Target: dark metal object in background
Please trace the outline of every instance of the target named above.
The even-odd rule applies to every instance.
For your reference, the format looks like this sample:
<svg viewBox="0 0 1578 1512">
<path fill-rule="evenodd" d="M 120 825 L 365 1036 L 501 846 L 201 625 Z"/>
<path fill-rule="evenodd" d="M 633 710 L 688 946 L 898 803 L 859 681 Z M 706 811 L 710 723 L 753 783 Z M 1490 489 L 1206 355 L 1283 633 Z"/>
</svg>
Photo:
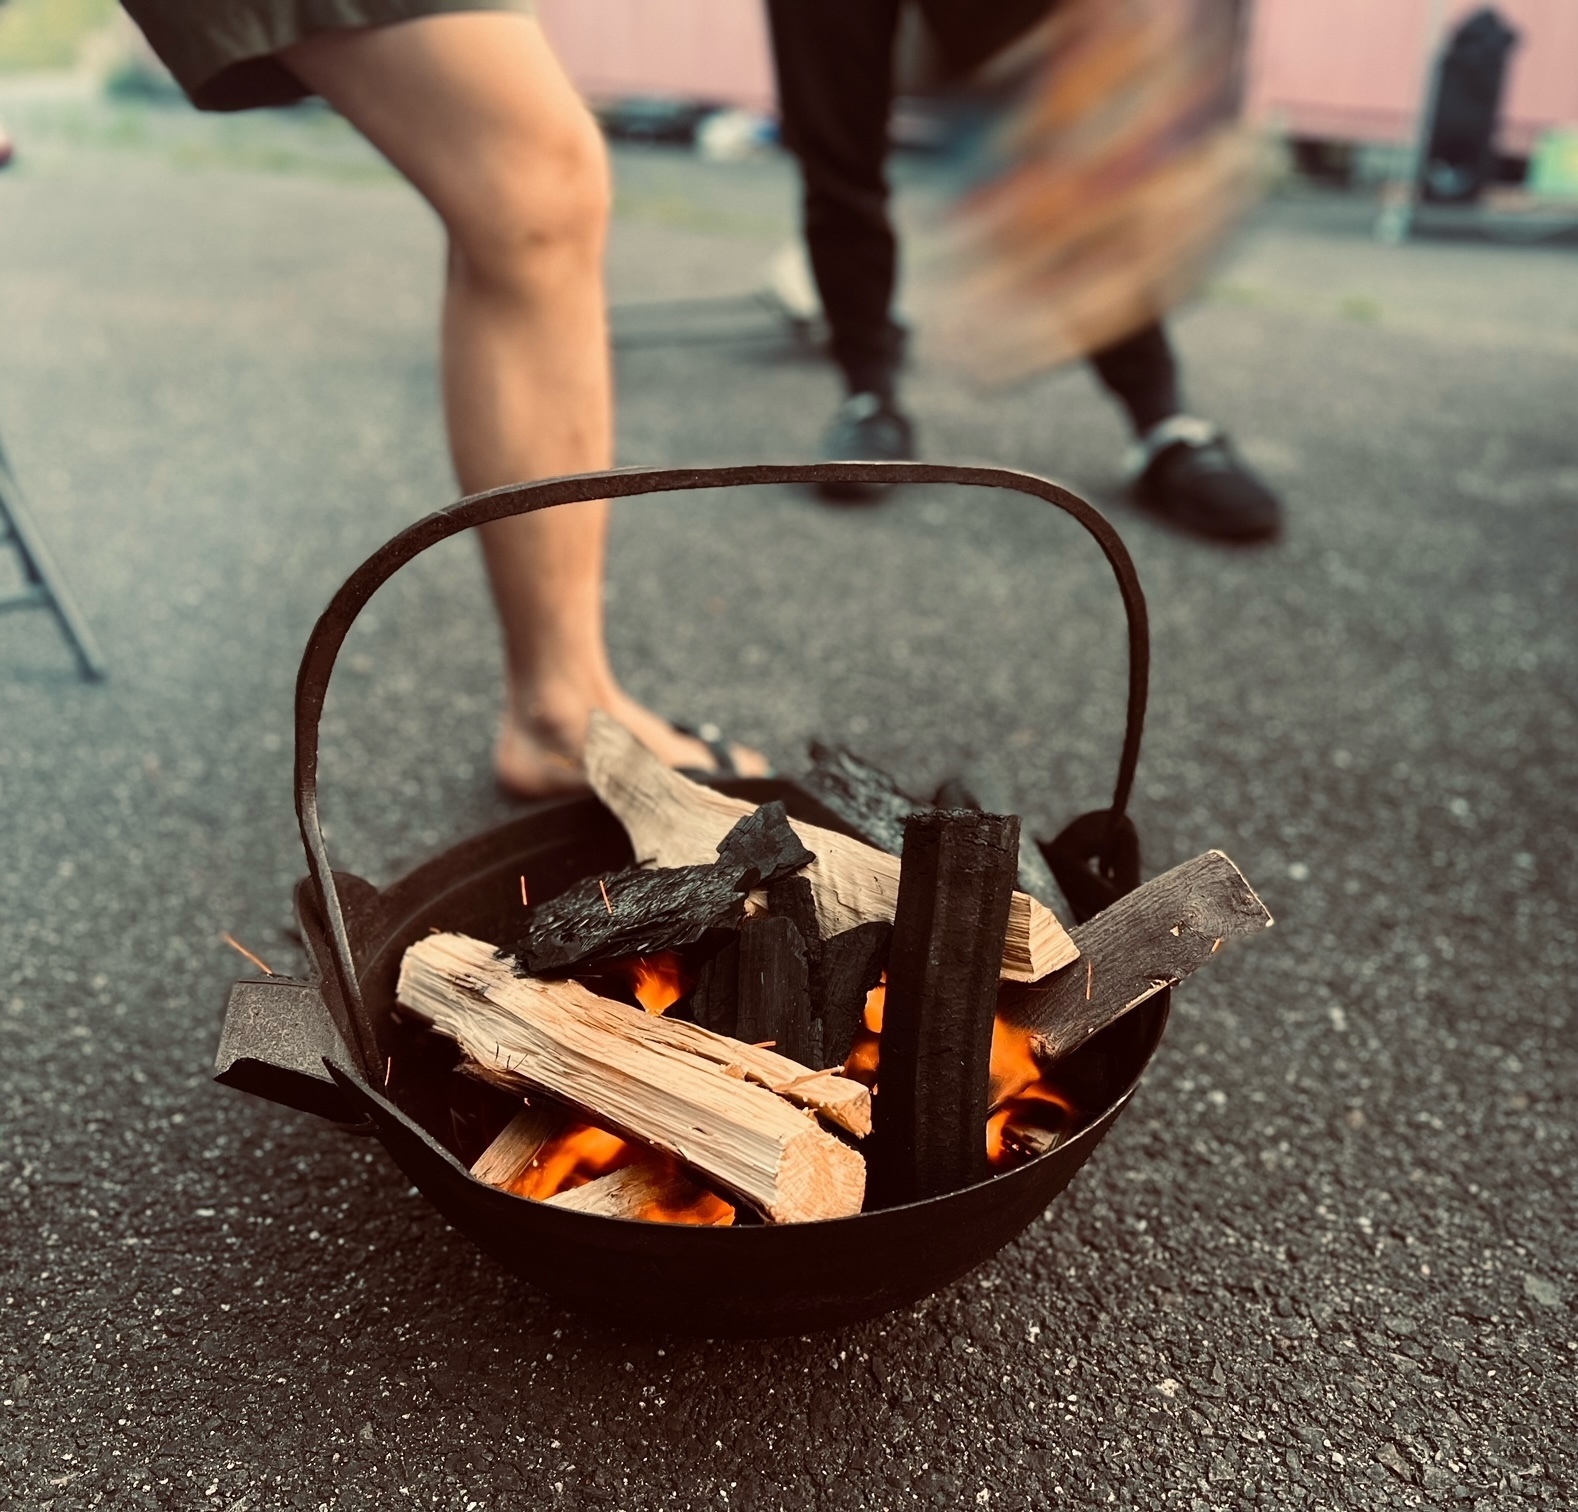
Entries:
<svg viewBox="0 0 1578 1512">
<path fill-rule="evenodd" d="M 83 677 L 93 682 L 104 678 L 105 667 L 99 646 L 47 549 L 27 507 L 18 481 L 0 444 L 0 546 L 10 545 L 18 556 L 26 586 L 0 597 L 0 611 L 21 608 L 43 608 L 52 612 L 74 654 Z"/>
<path fill-rule="evenodd" d="M 1074 517 L 1096 539 L 1117 578 L 1127 617 L 1130 659 L 1126 728 L 1112 805 L 1081 820 L 1080 869 L 1110 890 L 1138 868 L 1124 814 L 1138 756 L 1148 681 L 1148 633 L 1144 599 L 1126 549 L 1109 523 L 1091 505 L 1044 479 L 1000 469 L 911 463 L 832 463 L 811 465 L 613 471 L 523 485 L 465 499 L 411 526 L 369 558 L 335 594 L 309 639 L 297 681 L 295 803 L 310 870 L 296 894 L 297 914 L 316 969 L 311 982 L 243 980 L 232 991 L 216 1074 L 225 1083 L 350 1124 L 369 1124 L 405 1174 L 453 1225 L 504 1265 L 566 1301 L 645 1329 L 760 1336 L 839 1326 L 903 1306 L 969 1272 L 1018 1234 L 1068 1183 L 1125 1107 L 1165 1029 L 1171 996 L 1164 991 L 1116 1022 L 1059 1065 L 1060 1080 L 1090 1121 L 1072 1140 L 1036 1160 L 938 1197 L 827 1222 L 713 1229 L 603 1218 L 517 1197 L 471 1178 L 468 1164 L 509 1116 L 480 1103 L 477 1128 L 454 1116 L 457 1086 L 479 1099 L 492 1095 L 451 1074 L 440 1042 L 394 1015 L 399 960 L 410 943 L 435 928 L 496 940 L 519 927 L 519 878 L 526 875 L 534 898 L 549 898 L 583 878 L 633 864 L 628 838 L 615 818 L 591 796 L 543 801 L 520 818 L 461 843 L 384 890 L 330 867 L 319 819 L 316 783 L 319 723 L 334 662 L 353 621 L 383 581 L 430 545 L 488 521 L 582 500 L 762 484 L 949 484 L 1008 490 L 1041 498 Z M 759 804 L 781 799 L 793 817 L 849 833 L 839 818 L 791 782 L 717 778 L 717 788 Z"/>
<path fill-rule="evenodd" d="M 1429 132 L 1421 169 L 1421 191 L 1427 203 L 1464 205 L 1476 201 L 1495 178 L 1495 137 L 1509 60 L 1519 36 L 1492 7 L 1485 7 L 1472 14 L 1456 29 L 1442 55 L 1437 70 Z"/>
</svg>

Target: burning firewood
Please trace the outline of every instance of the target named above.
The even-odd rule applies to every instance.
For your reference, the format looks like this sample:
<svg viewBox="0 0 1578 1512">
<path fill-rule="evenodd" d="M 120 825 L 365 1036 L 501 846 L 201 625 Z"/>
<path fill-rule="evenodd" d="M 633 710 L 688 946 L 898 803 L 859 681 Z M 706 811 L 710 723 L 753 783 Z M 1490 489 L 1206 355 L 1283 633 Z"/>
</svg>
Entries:
<svg viewBox="0 0 1578 1512">
<path fill-rule="evenodd" d="M 434 934 L 409 947 L 403 959 L 396 997 L 402 1007 L 457 1042 L 480 1076 L 519 1093 L 543 1090 L 636 1139 L 671 1154 L 781 1223 L 854 1214 L 861 1208 L 865 1184 L 864 1159 L 791 1104 L 799 1103 L 862 1137 L 870 1128 L 870 1099 L 866 1088 L 835 1073 L 818 1073 L 776 1054 L 596 996 L 577 982 L 519 978 L 490 945 L 457 934 Z"/>
<path fill-rule="evenodd" d="M 804 868 L 815 859 L 791 827 L 781 801 L 748 811 L 718 843 L 713 864 L 650 869 L 632 868 L 584 880 L 549 900 L 529 908 L 522 937 L 505 945 L 531 975 L 566 973 L 623 957 L 640 956 L 692 944 L 711 931 L 735 927 L 744 912 L 745 895 Z"/>
<path fill-rule="evenodd" d="M 565 1116 L 562 1110 L 546 1103 L 526 1105 L 503 1129 L 471 1167 L 471 1175 L 491 1185 L 507 1188 L 522 1178 L 529 1169 L 544 1145 L 563 1125 Z"/>
<path fill-rule="evenodd" d="M 663 1221 L 700 1226 L 730 1226 L 735 1219 L 735 1209 L 673 1165 L 637 1164 L 626 1166 L 546 1199 L 548 1204 L 565 1209 L 625 1219 L 649 1219 L 661 1216 Z"/>
<path fill-rule="evenodd" d="M 1017 868 L 1019 824 L 1017 817 L 938 809 L 906 820 L 901 874 L 883 1014 L 872 1179 L 883 1204 L 918 1201 L 956 1189 L 988 1175 L 986 1143 L 989 1074 L 1001 947 Z"/>
<path fill-rule="evenodd" d="M 1073 931 L 1082 959 L 1038 983 L 1004 990 L 1000 1006 L 1005 1019 L 1032 1029 L 1032 1049 L 1046 1063 L 1071 1053 L 1088 1038 L 1163 989 L 1176 984 L 1206 962 L 1228 938 L 1269 928 L 1273 918 L 1235 865 L 1224 853 L 1212 850 L 1169 871 L 1114 902 Z"/>
<path fill-rule="evenodd" d="M 639 863 L 672 866 L 704 864 L 712 859 L 722 838 L 755 806 L 693 782 L 663 764 L 626 729 L 604 713 L 592 713 L 585 759 L 590 783 L 603 803 L 624 823 Z M 893 920 L 901 869 L 898 857 L 835 832 L 793 820 L 793 828 L 817 858 L 804 871 L 813 886 L 821 934 L 827 938 L 865 922 Z M 1000 975 L 1012 981 L 1035 981 L 1076 958 L 1077 948 L 1051 911 L 1024 893 L 1012 893 Z"/>
<path fill-rule="evenodd" d="M 812 1000 L 822 1020 L 823 1058 L 829 1064 L 843 1064 L 851 1052 L 870 990 L 876 986 L 887 964 L 893 930 L 888 923 L 874 922 L 856 926 L 824 942 L 813 970 L 811 982 Z"/>
<path fill-rule="evenodd" d="M 807 955 L 803 938 L 790 918 L 770 916 L 746 922 L 741 928 L 738 956 L 738 1005 L 735 1036 L 755 1046 L 771 1041 L 779 1054 L 811 1066 L 822 1066 L 821 1022 L 812 1018 Z"/>
</svg>

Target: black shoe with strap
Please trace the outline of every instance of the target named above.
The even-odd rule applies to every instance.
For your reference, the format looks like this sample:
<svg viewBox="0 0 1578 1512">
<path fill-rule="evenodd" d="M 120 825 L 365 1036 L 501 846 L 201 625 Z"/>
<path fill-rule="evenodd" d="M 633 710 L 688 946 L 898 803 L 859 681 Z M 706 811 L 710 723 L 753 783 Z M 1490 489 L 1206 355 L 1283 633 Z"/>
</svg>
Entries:
<svg viewBox="0 0 1578 1512">
<path fill-rule="evenodd" d="M 821 455 L 826 461 L 915 461 L 917 454 L 913 424 L 890 397 L 872 391 L 852 394 L 837 410 L 824 436 Z M 890 490 L 884 486 L 844 483 L 818 484 L 817 493 L 824 501 L 842 504 L 863 504 L 881 500 Z"/>
<path fill-rule="evenodd" d="M 1279 534 L 1283 517 L 1280 502 L 1264 482 L 1240 459 L 1220 427 L 1194 416 L 1176 415 L 1151 428 L 1136 445 L 1130 457 L 1131 490 L 1137 504 L 1180 529 L 1214 540 L 1247 543 L 1272 540 Z"/>
</svg>

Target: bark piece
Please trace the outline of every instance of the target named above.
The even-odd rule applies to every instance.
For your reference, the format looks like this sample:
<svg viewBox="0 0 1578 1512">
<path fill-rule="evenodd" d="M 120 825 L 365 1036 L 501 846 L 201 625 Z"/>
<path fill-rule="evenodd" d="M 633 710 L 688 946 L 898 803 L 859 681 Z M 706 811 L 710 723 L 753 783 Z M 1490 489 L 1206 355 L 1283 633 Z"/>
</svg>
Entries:
<svg viewBox="0 0 1578 1512">
<path fill-rule="evenodd" d="M 636 1220 L 653 1217 L 654 1207 L 666 1210 L 663 1220 L 705 1226 L 728 1226 L 734 1222 L 735 1210 L 682 1171 L 671 1166 L 641 1163 L 623 1167 L 584 1184 L 544 1199 L 548 1205 L 604 1216 Z"/>
<path fill-rule="evenodd" d="M 639 859 L 668 867 L 706 863 L 714 857 L 719 840 L 754 806 L 693 782 L 664 765 L 612 717 L 594 710 L 589 728 L 586 755 L 588 778 L 601 800 L 623 822 Z M 867 921 L 892 921 L 899 893 L 899 858 L 832 831 L 791 819 L 791 825 L 817 857 L 805 872 L 813 887 L 821 933 L 825 939 Z M 1077 957 L 1076 947 L 1051 911 L 1024 893 L 1013 893 L 1000 973 L 1009 980 L 1036 981 Z"/>
<path fill-rule="evenodd" d="M 825 1065 L 842 1065 L 850 1054 L 869 992 L 876 986 L 888 962 L 893 926 L 882 922 L 871 922 L 842 933 L 825 942 L 811 978 L 812 1008 L 822 1019 L 822 1054 Z"/>
<path fill-rule="evenodd" d="M 906 824 L 902 877 L 888 965 L 872 1170 L 873 1189 L 884 1204 L 923 1200 L 984 1178 L 988 1174 L 986 1144 L 991 1043 L 998 990 L 998 968 L 1017 866 L 1019 819 L 964 810 L 938 810 L 912 816 Z"/>
<path fill-rule="evenodd" d="M 505 1127 L 471 1167 L 471 1175 L 488 1184 L 507 1189 L 526 1174 L 543 1145 L 564 1125 L 565 1117 L 563 1110 L 546 1102 L 527 1104 Z"/>
<path fill-rule="evenodd" d="M 861 1209 L 865 1182 L 864 1159 L 792 1104 L 813 1109 L 860 1136 L 870 1130 L 870 1101 L 865 1088 L 833 1073 L 815 1072 L 786 1058 L 597 996 L 578 983 L 517 977 L 490 945 L 456 934 L 433 934 L 410 946 L 403 957 L 397 992 L 399 1005 L 454 1040 L 488 1080 L 515 1092 L 545 1091 L 611 1128 L 666 1152 L 740 1196 L 772 1220 L 786 1222 L 850 1215 Z"/>
<path fill-rule="evenodd" d="M 803 939 L 791 919 L 770 915 L 745 922 L 739 933 L 738 966 L 738 1015 L 734 1037 L 752 1045 L 771 1041 L 778 1053 L 808 1066 L 822 1065 L 821 1025 L 812 1021 L 808 963 Z"/>
<path fill-rule="evenodd" d="M 790 824 L 783 803 L 776 800 L 757 808 L 734 825 L 717 847 L 719 865 L 736 874 L 736 886 L 746 893 L 779 882 L 811 864 L 817 858 L 805 846 Z"/>
<path fill-rule="evenodd" d="M 1035 984 L 1004 991 L 1000 1007 L 1005 1018 L 1033 1029 L 1032 1048 L 1042 1061 L 1053 1061 L 1072 1052 L 1094 1034 L 1163 989 L 1176 984 L 1208 960 L 1228 938 L 1269 928 L 1274 920 L 1234 863 L 1222 852 L 1213 850 L 1170 870 L 1114 902 L 1073 931 L 1082 959 Z"/>
<path fill-rule="evenodd" d="M 506 947 L 528 975 L 562 974 L 621 957 L 648 954 L 692 944 L 714 929 L 732 928 L 742 916 L 745 903 L 732 871 L 711 864 L 651 870 L 635 868 L 584 880 L 527 912 L 524 935 Z"/>
</svg>

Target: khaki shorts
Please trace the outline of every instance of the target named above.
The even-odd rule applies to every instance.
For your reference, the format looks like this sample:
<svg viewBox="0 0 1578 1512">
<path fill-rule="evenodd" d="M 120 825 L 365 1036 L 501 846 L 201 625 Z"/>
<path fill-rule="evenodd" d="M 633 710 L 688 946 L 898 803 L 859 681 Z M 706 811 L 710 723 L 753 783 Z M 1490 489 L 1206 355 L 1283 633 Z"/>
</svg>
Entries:
<svg viewBox="0 0 1578 1512">
<path fill-rule="evenodd" d="M 311 93 L 274 55 L 314 32 L 388 24 L 434 14 L 474 11 L 533 12 L 532 0 L 123 0 L 124 5 L 195 106 L 202 110 L 227 111 L 288 104 Z"/>
</svg>

